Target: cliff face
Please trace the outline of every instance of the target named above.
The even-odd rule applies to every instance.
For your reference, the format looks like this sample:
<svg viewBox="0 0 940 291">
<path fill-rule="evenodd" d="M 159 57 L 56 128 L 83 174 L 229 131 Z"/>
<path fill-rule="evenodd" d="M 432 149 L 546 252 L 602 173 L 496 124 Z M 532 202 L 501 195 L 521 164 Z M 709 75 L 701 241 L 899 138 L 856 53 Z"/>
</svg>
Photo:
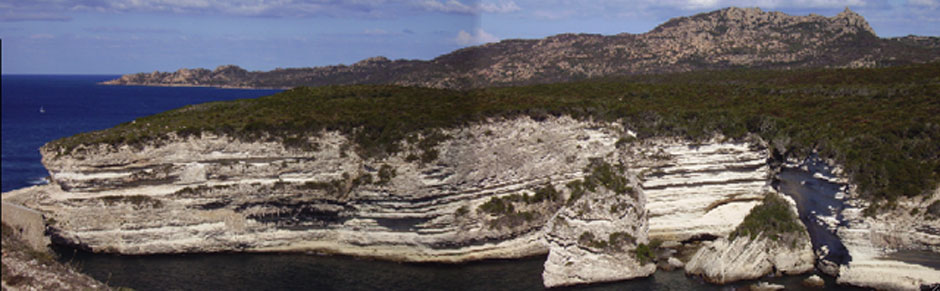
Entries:
<svg viewBox="0 0 940 291">
<path fill-rule="evenodd" d="M 712 238 L 685 267 L 718 283 L 754 277 L 773 269 L 786 273 L 801 273 L 814 263 L 808 240 L 802 233 L 792 244 L 784 244 L 762 237 L 725 240 L 770 189 L 769 152 L 761 142 L 732 143 L 716 138 L 706 142 L 661 138 L 638 139 L 620 123 L 577 120 L 563 116 L 536 121 L 527 117 L 495 120 L 440 131 L 403 142 L 402 151 L 383 158 L 361 159 L 344 135 L 327 130 L 309 138 L 314 149 L 286 148 L 280 141 L 246 141 L 208 134 L 183 138 L 174 136 L 137 146 L 82 145 L 65 155 L 48 146 L 41 150 L 53 184 L 26 189 L 5 197 L 46 213 L 56 242 L 75 245 L 98 252 L 135 254 L 231 251 L 311 251 L 421 262 L 452 262 L 548 254 L 542 279 L 548 287 L 649 276 L 655 269 L 649 247 L 653 239 L 666 241 L 672 247 Z M 935 269 L 882 259 L 886 248 L 937 251 L 936 214 L 909 212 L 940 198 L 900 203 L 907 215 L 864 218 L 855 207 L 844 210 L 847 224 L 836 229 L 854 259 L 841 269 L 840 281 L 864 286 L 915 286 L 931 282 Z M 906 271 L 903 281 L 868 276 L 896 266 Z M 429 150 L 419 145 L 435 136 L 442 141 Z M 670 256 L 669 263 L 683 264 Z M 428 151 L 437 154 L 422 159 Z"/>
<path fill-rule="evenodd" d="M 604 76 L 730 68 L 746 66 L 753 68 L 846 67 L 866 67 L 934 61 L 940 59 L 937 37 L 878 38 L 864 18 L 848 9 L 832 18 L 817 15 L 793 16 L 778 12 L 765 12 L 756 8 L 732 8 L 673 19 L 646 33 L 613 35 L 563 34 L 536 40 L 510 40 L 461 49 L 429 61 L 407 60 L 389 60 L 383 57 L 370 58 L 351 65 L 340 65 L 310 68 L 281 69 L 265 72 L 252 72 L 230 65 L 214 69 L 184 69 L 171 73 L 156 72 L 126 75 L 103 83 L 114 85 L 202 86 L 269 88 L 347 84 L 393 84 L 445 88 L 463 88 L 557 82 Z"/>
<path fill-rule="evenodd" d="M 769 179 L 769 172 L 755 161 L 766 159 L 767 151 L 758 144 L 723 143 L 717 139 L 701 145 L 683 146 L 681 140 L 661 139 L 638 141 L 618 123 L 580 121 L 565 117 L 535 121 L 526 117 L 467 126 L 439 132 L 450 137 L 436 146 L 437 158 L 426 162 L 408 159 L 419 150 L 407 143 L 404 151 L 380 160 L 364 160 L 347 147 L 348 139 L 334 132 L 324 132 L 314 139 L 319 146 L 312 153 L 286 148 L 278 142 L 242 142 L 225 137 L 205 135 L 187 139 L 175 138 L 137 148 L 104 145 L 80 148 L 65 156 L 43 149 L 43 160 L 55 183 L 36 189 L 26 204 L 48 213 L 57 242 L 77 245 L 94 251 L 131 254 L 231 251 L 317 251 L 408 261 L 452 262 L 490 258 L 511 258 L 549 253 L 544 276 L 546 287 L 649 276 L 656 267 L 636 250 L 648 247 L 650 235 L 675 241 L 696 236 L 724 236 L 738 224 L 755 202 L 743 193 L 760 193 Z M 679 228 L 679 220 L 690 223 Z M 690 182 L 699 178 L 705 185 Z"/>
<path fill-rule="evenodd" d="M 814 269 L 815 255 L 809 236 L 804 227 L 796 231 L 779 234 L 766 235 L 772 230 L 767 229 L 755 235 L 740 235 L 732 239 L 720 238 L 712 242 L 705 243 L 685 265 L 685 269 L 688 274 L 700 275 L 710 282 L 720 284 L 742 280 L 756 279 L 769 274 L 779 275 L 784 274 L 792 275 L 808 272 Z M 784 199 L 788 204 L 787 210 L 792 213 L 792 219 L 796 221 L 797 213 L 796 205 L 792 200 Z"/>
<path fill-rule="evenodd" d="M 568 206 L 557 214 L 547 225 L 546 239 L 549 247 L 549 254 L 544 266 L 543 283 L 547 287 L 621 280 L 648 276 L 657 269 L 653 263 L 636 255 L 638 247 L 648 243 L 647 209 L 636 179 L 617 177 L 607 180 L 605 171 L 618 169 L 595 165 L 591 174 L 583 183 L 575 182 L 571 188 L 575 198 L 580 191 L 590 192 L 592 187 L 596 189 L 593 195 L 568 202 Z M 598 182 L 603 183 L 603 188 L 593 184 Z"/>
</svg>

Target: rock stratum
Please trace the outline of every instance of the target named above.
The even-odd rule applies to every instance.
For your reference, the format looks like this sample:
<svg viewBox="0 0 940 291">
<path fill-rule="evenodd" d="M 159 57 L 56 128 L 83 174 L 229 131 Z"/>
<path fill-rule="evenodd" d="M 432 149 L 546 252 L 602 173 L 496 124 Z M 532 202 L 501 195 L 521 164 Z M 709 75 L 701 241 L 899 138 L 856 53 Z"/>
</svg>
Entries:
<svg viewBox="0 0 940 291">
<path fill-rule="evenodd" d="M 144 145 L 87 144 L 63 154 L 54 145 L 40 149 L 53 183 L 4 193 L 4 201 L 22 204 L 44 213 L 54 242 L 102 253 L 147 254 L 239 251 L 307 251 L 413 262 L 459 262 L 496 258 L 516 258 L 547 254 L 543 276 L 544 286 L 551 287 L 629 279 L 653 274 L 657 261 L 719 283 L 758 278 L 767 274 L 797 274 L 811 271 L 821 250 L 812 248 L 805 231 L 787 234 L 778 241 L 762 234 L 727 239 L 761 201 L 773 192 L 774 158 L 771 147 L 756 136 L 733 140 L 717 137 L 695 142 L 682 138 L 638 138 L 620 122 L 606 122 L 560 116 L 536 120 L 524 115 L 441 130 L 437 133 L 448 137 L 433 147 L 438 156 L 423 160 L 418 144 L 431 135 L 404 142 L 400 152 L 381 157 L 363 158 L 348 146 L 351 140 L 341 133 L 327 130 L 308 138 L 319 146 L 311 150 L 287 147 L 281 141 L 260 139 L 249 141 L 206 132 L 185 137 L 175 136 Z M 888 289 L 913 289 L 935 283 L 938 270 L 885 258 L 893 250 L 917 249 L 935 253 L 940 242 L 934 218 L 914 222 L 919 215 L 860 217 L 858 207 L 844 209 L 845 223 L 831 230 L 844 240 L 854 260 L 835 267 L 841 283 Z M 902 202 L 900 211 L 922 207 L 939 198 Z M 697 249 L 691 258 L 674 257 L 675 249 Z M 821 181 L 846 182 L 827 173 L 817 175 Z"/>
<path fill-rule="evenodd" d="M 650 258 L 637 254 L 637 249 L 647 248 L 651 238 L 674 241 L 703 236 L 724 236 L 731 232 L 768 189 L 770 171 L 765 164 L 770 152 L 759 142 L 723 142 L 717 138 L 707 143 L 692 145 L 680 139 L 648 139 L 638 142 L 621 124 L 575 120 L 565 116 L 538 121 L 525 117 L 444 130 L 451 138 L 437 145 L 438 158 L 432 162 L 408 161 L 408 150 L 379 160 L 360 158 L 355 151 L 345 150 L 346 137 L 335 132 L 323 132 L 318 138 L 319 150 L 307 152 L 286 148 L 279 142 L 246 142 L 206 133 L 198 137 L 176 138 L 159 145 L 113 147 L 109 145 L 88 146 L 63 156 L 44 147 L 42 160 L 51 173 L 53 184 L 9 192 L 4 197 L 47 213 L 54 241 L 97 252 L 138 254 L 234 251 L 313 251 L 419 262 L 457 262 L 490 258 L 514 258 L 548 254 L 544 276 L 546 287 L 649 276 L 656 268 Z"/>
<path fill-rule="evenodd" d="M 112 85 L 182 86 L 203 86 L 253 88 L 280 88 L 348 84 L 390 84 L 458 89 L 559 82 L 608 76 L 742 68 L 789 69 L 793 68 L 870 67 L 929 62 L 940 60 L 940 40 L 936 37 L 911 36 L 896 38 L 879 38 L 863 17 L 847 9 L 832 18 L 817 15 L 795 16 L 777 12 L 766 12 L 756 8 L 732 8 L 672 19 L 648 32 L 640 34 L 621 33 L 616 35 L 564 34 L 536 40 L 514 39 L 461 49 L 430 60 L 390 60 L 384 57 L 373 57 L 350 65 L 281 69 L 266 72 L 246 70 L 234 65 L 221 66 L 215 69 L 181 69 L 175 72 L 159 72 L 132 74 L 102 83 Z"/>
</svg>

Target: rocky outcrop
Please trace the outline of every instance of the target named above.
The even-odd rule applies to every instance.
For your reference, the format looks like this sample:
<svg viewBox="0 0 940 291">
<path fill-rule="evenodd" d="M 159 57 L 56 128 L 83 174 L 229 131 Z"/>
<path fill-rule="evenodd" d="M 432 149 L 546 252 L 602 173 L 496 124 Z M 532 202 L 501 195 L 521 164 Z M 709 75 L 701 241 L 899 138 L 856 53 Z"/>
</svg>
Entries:
<svg viewBox="0 0 940 291">
<path fill-rule="evenodd" d="M 927 211 L 928 206 L 940 200 L 940 188 L 930 197 L 901 198 L 895 209 L 885 211 L 872 217 L 866 217 L 861 210 L 867 203 L 851 194 L 847 203 L 848 207 L 842 212 L 844 217 L 843 226 L 838 229 L 839 235 L 852 257 L 852 261 L 845 265 L 840 266 L 838 280 L 839 284 L 848 284 L 879 289 L 904 290 L 920 290 L 922 286 L 940 284 L 940 218 L 931 216 Z M 905 252 L 913 255 L 904 256 Z"/>
<path fill-rule="evenodd" d="M 370 58 L 353 64 L 308 68 L 278 69 L 266 72 L 249 72 L 235 66 L 222 66 L 216 69 L 184 69 L 171 73 L 156 72 L 127 75 L 104 83 L 114 85 L 199 86 L 269 88 L 347 84 L 392 84 L 447 88 L 469 88 L 567 81 L 595 77 L 649 73 L 678 72 L 707 69 L 712 70 L 745 66 L 757 68 L 842 67 L 865 67 L 928 62 L 940 59 L 937 37 L 878 38 L 863 17 L 847 9 L 832 18 L 817 15 L 795 16 L 777 12 L 766 12 L 756 8 L 738 8 L 732 7 L 688 17 L 674 18 L 646 33 L 613 35 L 563 34 L 536 40 L 510 40 L 461 49 L 429 61 L 409 60 L 389 60 L 383 57 Z"/>
<path fill-rule="evenodd" d="M 756 279 L 769 274 L 800 274 L 813 270 L 814 266 L 815 255 L 807 233 L 804 229 L 799 231 L 772 236 L 761 233 L 754 236 L 740 235 L 732 239 L 720 238 L 712 242 L 706 242 L 686 264 L 685 269 L 688 274 L 699 275 L 709 282 L 721 284 L 742 280 Z M 795 204 L 793 206 L 794 220 L 796 216 Z"/>
<path fill-rule="evenodd" d="M 34 250 L 46 250 L 50 243 L 49 239 L 45 234 L 46 229 L 44 220 L 41 213 L 14 203 L 9 203 L 3 200 L 2 205 L 2 222 L 6 225 L 10 226 L 17 234 L 18 238 Z"/>
<path fill-rule="evenodd" d="M 709 282 L 719 284 L 723 284 L 736 281 L 756 279 L 771 273 L 786 274 L 799 274 L 812 271 L 815 257 L 807 237 L 792 239 L 793 245 L 772 240 L 763 236 L 758 236 L 753 239 L 749 237 L 739 237 L 731 241 L 721 238 L 706 244 L 699 250 L 685 266 L 687 274 L 699 275 Z"/>
<path fill-rule="evenodd" d="M 27 242 L 20 231 L 9 225 L 5 220 L 2 226 L 2 290 L 112 290 L 106 284 L 96 280 L 87 275 L 81 273 L 72 266 L 58 262 L 45 246 L 39 249 Z"/>
<path fill-rule="evenodd" d="M 552 287 L 597 282 L 614 281 L 648 276 L 657 269 L 644 254 L 639 254 L 648 243 L 647 234 L 647 212 L 642 194 L 636 187 L 636 182 L 620 177 L 614 177 L 613 181 L 602 182 L 603 171 L 614 170 L 613 169 L 597 169 L 584 180 L 587 184 L 602 183 L 602 185 L 581 186 L 585 183 L 575 183 L 574 190 L 586 192 L 582 198 L 568 202 L 569 206 L 558 213 L 555 218 L 549 221 L 546 237 L 549 245 L 549 255 L 544 265 L 543 280 L 544 287 Z"/>
</svg>

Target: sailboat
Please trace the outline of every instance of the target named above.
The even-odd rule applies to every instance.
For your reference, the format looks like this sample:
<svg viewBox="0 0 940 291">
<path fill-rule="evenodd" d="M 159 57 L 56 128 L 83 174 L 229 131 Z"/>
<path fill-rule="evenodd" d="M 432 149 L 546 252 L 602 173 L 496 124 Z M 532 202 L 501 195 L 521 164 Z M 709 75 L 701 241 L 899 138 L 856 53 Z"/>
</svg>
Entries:
<svg viewBox="0 0 940 291">
<path fill-rule="evenodd" d="M 40 113 L 43 114 L 45 113 L 45 111 L 42 105 L 39 110 Z"/>
</svg>

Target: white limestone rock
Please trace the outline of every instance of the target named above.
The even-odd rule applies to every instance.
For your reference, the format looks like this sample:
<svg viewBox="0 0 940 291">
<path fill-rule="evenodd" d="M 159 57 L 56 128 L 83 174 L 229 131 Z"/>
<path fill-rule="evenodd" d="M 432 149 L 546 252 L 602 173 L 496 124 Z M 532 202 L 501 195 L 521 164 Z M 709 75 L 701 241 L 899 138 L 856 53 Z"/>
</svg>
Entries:
<svg viewBox="0 0 940 291">
<path fill-rule="evenodd" d="M 750 285 L 749 288 L 750 291 L 769 291 L 784 290 L 785 286 L 784 285 L 768 283 L 769 282 L 758 282 L 760 283 Z"/>
<path fill-rule="evenodd" d="M 771 172 L 767 166 L 768 150 L 760 143 L 728 143 L 715 139 L 707 143 L 692 145 L 686 140 L 654 139 L 631 144 L 626 150 L 628 158 L 627 165 L 641 177 L 641 184 L 647 199 L 647 207 L 650 211 L 650 237 L 668 241 L 680 241 L 702 235 L 727 236 L 744 218 L 751 208 L 758 204 L 769 187 Z"/>
<path fill-rule="evenodd" d="M 851 199 L 847 201 L 848 207 L 842 212 L 845 224 L 839 228 L 837 233 L 846 247 L 852 259 L 849 264 L 840 266 L 838 283 L 878 289 L 895 290 L 920 290 L 923 285 L 940 284 L 940 270 L 921 265 L 894 260 L 886 257 L 889 253 L 899 250 L 918 250 L 936 253 L 940 253 L 940 219 L 932 219 L 925 211 L 930 204 L 940 200 L 940 188 L 936 189 L 933 194 L 927 197 L 908 198 L 900 197 L 894 209 L 886 210 L 873 217 L 864 217 L 862 210 L 868 204 L 859 198 L 853 187 L 849 187 Z M 911 209 L 918 209 L 919 213 L 913 214 Z"/>
<path fill-rule="evenodd" d="M 802 281 L 802 285 L 807 287 L 816 288 L 823 288 L 825 285 L 825 281 L 819 276 L 815 274 L 809 277 L 808 277 Z"/>
<path fill-rule="evenodd" d="M 618 193 L 599 185 L 596 192 L 589 191 L 582 197 L 562 210 L 548 223 L 546 236 L 549 246 L 549 254 L 544 266 L 542 277 L 544 286 L 548 288 L 569 285 L 622 280 L 648 276 L 657 270 L 651 261 L 640 261 L 635 254 L 636 245 L 648 243 L 647 235 L 648 229 L 644 197 L 641 192 L 634 190 L 627 193 Z"/>
<path fill-rule="evenodd" d="M 696 252 L 686 265 L 685 269 L 687 274 L 699 275 L 709 282 L 721 284 L 742 280 L 755 279 L 771 273 L 775 270 L 779 274 L 793 275 L 812 271 L 815 260 L 815 255 L 807 232 L 804 228 L 799 231 L 780 234 L 775 240 L 761 233 L 753 237 L 745 235 L 737 237 L 730 241 L 724 237 L 706 244 Z M 791 205 L 790 209 L 796 218 L 795 203 L 787 197 L 780 195 Z M 771 193 L 766 195 L 779 195 Z"/>
<path fill-rule="evenodd" d="M 667 262 L 671 267 L 676 269 L 680 268 L 684 268 L 685 264 L 680 260 L 677 258 L 673 257 L 669 257 L 667 260 Z"/>
<path fill-rule="evenodd" d="M 808 238 L 799 242 L 797 247 L 793 248 L 783 243 L 775 242 L 761 235 L 759 235 L 753 239 L 746 237 L 739 237 L 732 241 L 722 238 L 710 243 L 706 243 L 685 265 L 686 273 L 701 276 L 708 282 L 722 284 L 743 280 L 755 279 L 771 273 L 775 269 L 784 274 L 790 275 L 804 273 L 813 269 L 813 253 Z"/>
</svg>

